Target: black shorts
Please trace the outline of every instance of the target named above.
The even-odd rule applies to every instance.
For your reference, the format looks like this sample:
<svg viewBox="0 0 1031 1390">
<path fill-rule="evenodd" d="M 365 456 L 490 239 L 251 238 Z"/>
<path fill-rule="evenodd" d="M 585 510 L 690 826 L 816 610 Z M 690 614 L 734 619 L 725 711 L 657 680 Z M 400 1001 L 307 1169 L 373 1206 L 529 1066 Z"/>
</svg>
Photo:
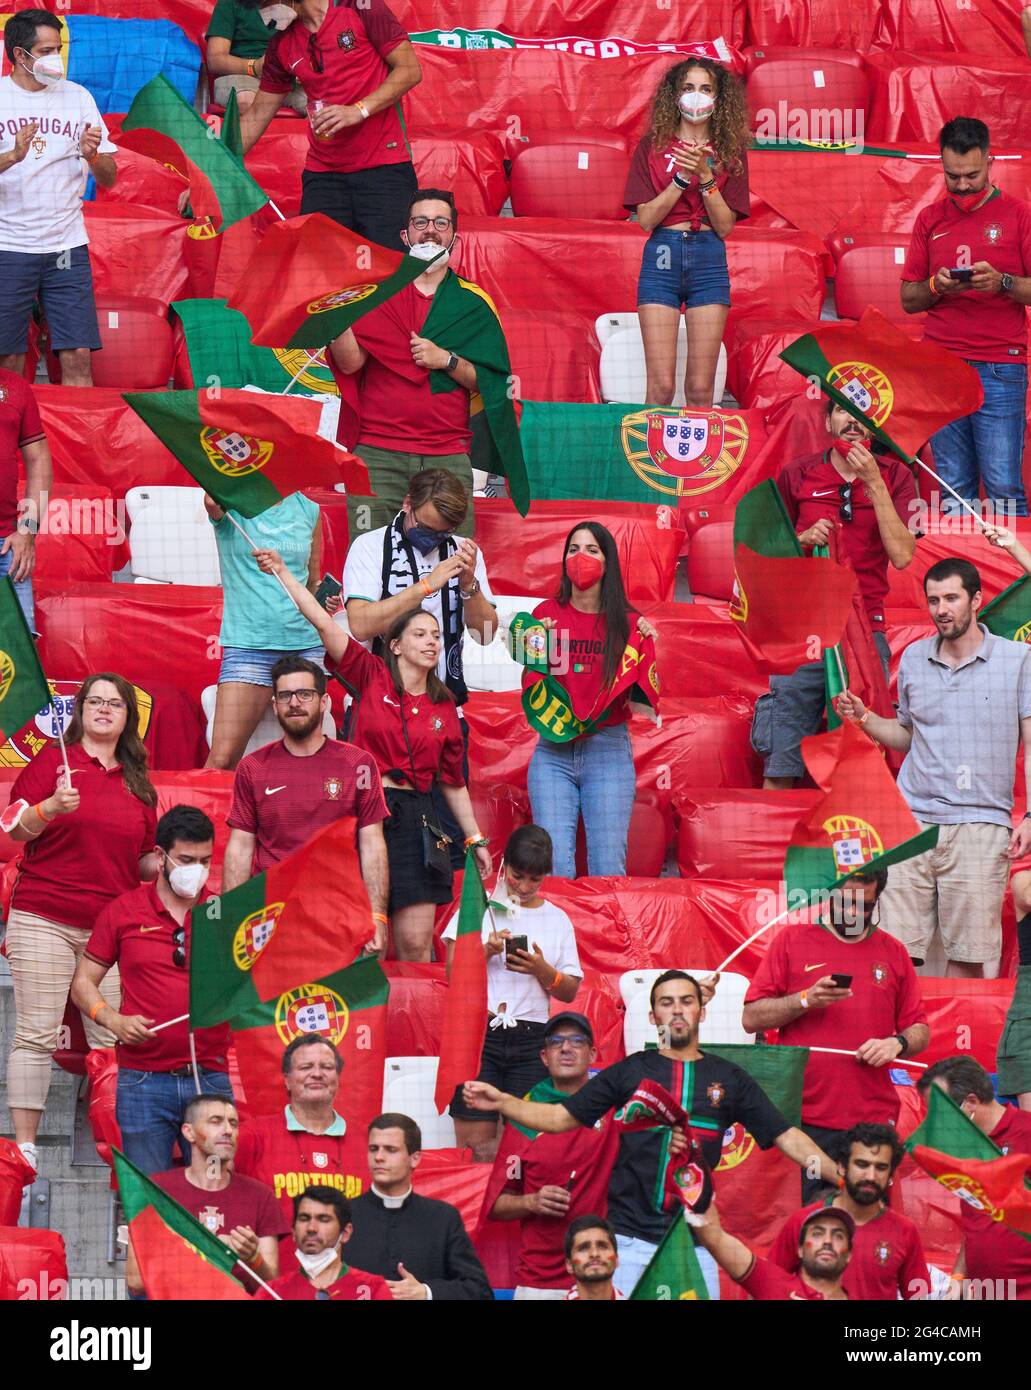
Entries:
<svg viewBox="0 0 1031 1390">
<path fill-rule="evenodd" d="M 405 250 L 399 234 L 406 225 L 410 198 L 418 184 L 411 161 L 347 172 L 303 170 L 301 214 L 322 213 L 346 228 L 390 249 Z"/>
<path fill-rule="evenodd" d="M 428 803 L 414 793 L 386 787 L 384 793 L 390 815 L 383 825 L 388 857 L 390 885 L 388 913 L 421 903 L 444 904 L 452 899 L 452 877 L 444 879 L 428 872 L 424 863 L 421 808 Z"/>
<path fill-rule="evenodd" d="M 521 1097 L 547 1076 L 547 1071 L 540 1059 L 545 1023 L 517 1022 L 515 1027 L 487 1029 L 477 1079 L 488 1083 L 507 1093 Z M 451 1117 L 472 1120 L 490 1120 L 491 1113 L 468 1108 L 463 1104 L 461 1088 L 457 1088 L 449 1108 Z"/>
</svg>

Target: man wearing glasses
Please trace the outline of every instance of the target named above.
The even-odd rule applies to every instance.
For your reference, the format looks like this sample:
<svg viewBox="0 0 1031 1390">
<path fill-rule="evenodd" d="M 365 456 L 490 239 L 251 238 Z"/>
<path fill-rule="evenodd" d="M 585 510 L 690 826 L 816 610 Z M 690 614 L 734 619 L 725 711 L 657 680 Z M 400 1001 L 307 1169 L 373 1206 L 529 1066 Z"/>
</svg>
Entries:
<svg viewBox="0 0 1031 1390">
<path fill-rule="evenodd" d="M 607 1114 L 593 1127 L 580 1127 L 556 1135 L 506 1123 L 483 1206 L 483 1220 L 519 1220 L 521 1243 L 515 1271 L 516 1300 L 557 1301 L 567 1297 L 569 1285 L 564 1239 L 570 1221 L 607 1209 L 609 1178 L 618 1147 L 618 1131 Z M 527 1092 L 526 1100 L 554 1105 L 583 1088 L 597 1055 L 590 1023 L 582 1013 L 567 1011 L 554 1015 L 544 1027 L 541 1059 L 549 1075 Z"/>
<path fill-rule="evenodd" d="M 72 999 L 82 1012 L 118 1038 L 117 1117 L 127 1158 L 147 1174 L 170 1169 L 185 1105 L 200 1089 L 232 1101 L 226 1054 L 231 1038 L 228 1024 L 194 1031 L 197 1073 L 192 1070 L 187 1019 L 155 1031 L 154 1025 L 189 1014 L 189 948 L 190 914 L 202 896 L 214 851 L 214 827 L 206 814 L 190 805 L 176 805 L 159 818 L 155 837 L 160 868 L 157 879 L 113 900 L 97 918 L 71 986 Z M 117 963 L 121 978 L 121 1010 L 117 1012 L 101 996 L 99 985 Z"/>
<path fill-rule="evenodd" d="M 357 842 L 362 874 L 373 912 L 367 952 L 383 951 L 386 944 L 388 881 L 387 856 L 382 824 L 388 812 L 374 759 L 348 742 L 327 738 L 322 725 L 329 703 L 325 671 L 303 657 L 291 656 L 280 659 L 272 669 L 274 711 L 285 737 L 243 758 L 236 770 L 233 802 L 227 822 L 231 829 L 224 862 L 222 892 L 229 891 L 296 851 L 323 827 L 344 816 L 357 818 Z"/>
<path fill-rule="evenodd" d="M 387 1281 L 380 1276 L 349 1267 L 343 1260 L 344 1248 L 353 1233 L 350 1202 L 335 1188 L 311 1185 L 294 1199 L 293 1237 L 298 1268 L 272 1281 L 270 1287 L 283 1301 L 393 1301 Z M 255 1296 L 271 1301 L 273 1294 L 263 1289 Z"/>
<path fill-rule="evenodd" d="M 421 67 L 405 31 L 383 0 L 287 0 L 286 5 L 270 6 L 267 0 L 240 0 L 245 9 L 294 12 L 268 42 L 255 99 L 241 114 L 240 129 L 244 154 L 258 140 L 297 81 L 307 97 L 309 150 L 302 175 L 301 214 L 320 212 L 372 241 L 396 249 L 404 208 L 417 182 L 400 114 L 400 98 L 421 81 Z"/>
<path fill-rule="evenodd" d="M 917 494 L 912 472 L 897 458 L 876 458 L 870 450 L 870 434 L 859 421 L 833 401 L 828 401 L 825 425 L 830 438 L 829 447 L 784 467 L 776 483 L 800 542 L 807 551 L 830 545 L 834 536 L 839 557 L 849 562 L 856 574 L 859 592 L 887 679 L 889 650 L 884 633 L 884 602 L 888 589 L 888 566 L 903 570 L 911 562 L 917 543 L 908 525 Z M 764 787 L 768 789 L 792 788 L 805 773 L 800 747 L 801 738 L 818 732 L 825 705 L 825 681 L 822 661 L 803 665 L 789 675 L 771 677 L 769 693 L 758 699 L 752 729 L 752 744 L 764 761 Z"/>
</svg>

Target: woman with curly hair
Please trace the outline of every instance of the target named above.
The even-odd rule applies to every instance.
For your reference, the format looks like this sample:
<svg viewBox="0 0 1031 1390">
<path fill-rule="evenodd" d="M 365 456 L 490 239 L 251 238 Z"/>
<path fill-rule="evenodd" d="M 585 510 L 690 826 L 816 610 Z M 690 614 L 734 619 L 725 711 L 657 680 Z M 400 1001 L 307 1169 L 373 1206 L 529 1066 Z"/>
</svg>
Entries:
<svg viewBox="0 0 1031 1390">
<path fill-rule="evenodd" d="M 731 298 L 724 242 L 739 217 L 749 216 L 746 150 L 750 130 L 743 85 L 730 71 L 710 59 L 691 58 L 672 67 L 659 83 L 653 103 L 649 130 L 634 153 L 624 196 L 624 206 L 637 213 L 638 224 L 651 233 L 645 247 L 638 287 L 638 310 L 647 367 L 646 404 L 670 405 L 674 395 L 677 339 L 681 306 L 685 311 L 688 351 L 684 389 L 686 406 L 706 410 L 711 407 L 716 365 Z"/>
</svg>

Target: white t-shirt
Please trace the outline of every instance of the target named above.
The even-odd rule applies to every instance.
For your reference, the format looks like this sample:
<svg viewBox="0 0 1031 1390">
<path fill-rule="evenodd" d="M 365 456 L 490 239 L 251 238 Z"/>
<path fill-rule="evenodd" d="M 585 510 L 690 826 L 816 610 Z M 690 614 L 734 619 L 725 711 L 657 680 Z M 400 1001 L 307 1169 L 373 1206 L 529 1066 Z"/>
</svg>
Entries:
<svg viewBox="0 0 1031 1390">
<path fill-rule="evenodd" d="M 23 90 L 9 76 L 0 78 L 0 153 L 12 151 L 18 129 L 34 120 L 38 126 L 25 159 L 0 174 L 0 250 L 37 254 L 54 253 L 89 243 L 81 203 L 90 169 L 80 151 L 79 140 L 87 124 L 100 127 L 102 136 L 98 152 L 108 154 L 116 152 L 92 94 L 81 85 L 65 80 L 36 92 Z"/>
<path fill-rule="evenodd" d="M 518 915 L 495 913 L 498 930 L 509 930 L 513 936 L 525 935 L 530 951 L 535 943 L 539 946 L 546 961 L 561 973 L 582 979 L 583 972 L 579 961 L 573 925 L 566 913 L 556 905 L 546 900 L 536 909 L 521 908 Z M 506 970 L 504 952 L 491 956 L 487 963 L 488 1009 L 496 1015 L 504 1002 L 506 1016 L 520 1021 L 545 1023 L 549 1017 L 551 997 L 533 976 Z M 456 913 L 443 932 L 443 940 L 455 940 L 457 933 L 458 917 Z M 482 937 L 486 942 L 491 932 L 490 917 L 484 914 Z"/>
<path fill-rule="evenodd" d="M 345 603 L 353 598 L 377 602 L 386 596 L 383 591 L 383 548 L 387 527 L 359 535 L 352 541 L 346 557 L 343 579 L 343 594 Z M 438 548 L 424 555 L 412 547 L 419 577 L 427 576 L 444 558 Z M 488 603 L 493 603 L 494 599 L 488 581 L 482 552 L 478 548 L 474 569 L 474 574 Z M 434 615 L 443 630 L 442 600 L 440 592 L 435 592 L 432 596 L 423 598 L 421 608 Z M 446 678 L 446 654 L 442 643 L 438 666 L 438 675 L 443 682 Z M 372 642 L 364 642 L 364 646 L 371 650 Z"/>
</svg>

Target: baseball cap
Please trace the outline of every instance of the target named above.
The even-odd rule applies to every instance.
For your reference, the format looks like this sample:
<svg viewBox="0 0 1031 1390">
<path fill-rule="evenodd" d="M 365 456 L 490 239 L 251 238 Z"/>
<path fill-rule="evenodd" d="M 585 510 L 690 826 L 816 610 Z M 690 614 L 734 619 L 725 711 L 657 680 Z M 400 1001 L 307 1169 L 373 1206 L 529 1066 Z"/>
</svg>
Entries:
<svg viewBox="0 0 1031 1390">
<path fill-rule="evenodd" d="M 809 1213 L 802 1224 L 799 1236 L 799 1242 L 803 1240 L 808 1226 L 817 1220 L 831 1216 L 837 1218 L 848 1232 L 850 1247 L 853 1242 L 855 1234 L 855 1223 L 850 1213 L 839 1207 L 830 1205 L 821 1207 Z"/>
<path fill-rule="evenodd" d="M 586 1016 L 581 1013 L 573 1011 L 564 1011 L 549 1018 L 545 1026 L 543 1035 L 546 1040 L 555 1030 L 564 1025 L 569 1025 L 586 1035 L 593 1045 L 594 1040 L 591 1026 Z"/>
</svg>

